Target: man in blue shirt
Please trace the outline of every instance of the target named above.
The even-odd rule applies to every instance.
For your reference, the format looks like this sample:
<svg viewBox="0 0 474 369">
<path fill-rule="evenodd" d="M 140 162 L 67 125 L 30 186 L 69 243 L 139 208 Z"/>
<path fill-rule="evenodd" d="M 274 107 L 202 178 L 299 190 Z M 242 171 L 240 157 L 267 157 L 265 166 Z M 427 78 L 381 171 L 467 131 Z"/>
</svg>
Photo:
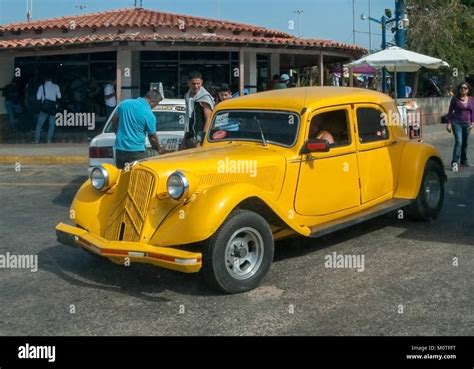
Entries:
<svg viewBox="0 0 474 369">
<path fill-rule="evenodd" d="M 156 118 L 152 110 L 161 100 L 160 94 L 154 90 L 150 90 L 144 98 L 130 99 L 125 100 L 118 105 L 117 112 L 112 120 L 116 131 L 116 139 L 115 143 L 116 155 L 116 164 L 117 168 L 122 169 L 129 163 L 145 158 L 145 137 L 148 136 L 151 145 L 153 149 L 161 153 L 158 136 L 156 132 Z"/>
</svg>

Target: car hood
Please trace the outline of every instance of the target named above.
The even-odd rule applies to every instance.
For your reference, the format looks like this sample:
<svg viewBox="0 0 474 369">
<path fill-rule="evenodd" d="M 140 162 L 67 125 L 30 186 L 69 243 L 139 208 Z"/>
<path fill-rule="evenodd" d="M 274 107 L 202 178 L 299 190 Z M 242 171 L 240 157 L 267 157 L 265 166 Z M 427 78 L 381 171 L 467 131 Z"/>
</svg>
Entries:
<svg viewBox="0 0 474 369">
<path fill-rule="evenodd" d="M 286 161 L 284 156 L 269 147 L 236 143 L 235 142 L 225 146 L 191 149 L 142 160 L 139 164 L 153 170 L 159 176 L 160 187 L 164 186 L 167 178 L 172 172 L 179 170 L 190 173 L 199 181 L 199 190 L 213 186 L 228 183 L 250 183 L 258 186 L 265 190 L 272 191 L 276 190 L 283 181 L 286 167 Z"/>
</svg>

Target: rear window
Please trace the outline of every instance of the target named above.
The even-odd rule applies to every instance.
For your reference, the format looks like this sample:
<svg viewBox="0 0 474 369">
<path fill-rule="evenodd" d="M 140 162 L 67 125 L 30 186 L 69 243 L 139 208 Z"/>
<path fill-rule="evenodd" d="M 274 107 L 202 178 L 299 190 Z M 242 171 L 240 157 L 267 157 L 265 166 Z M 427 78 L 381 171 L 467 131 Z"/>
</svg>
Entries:
<svg viewBox="0 0 474 369">
<path fill-rule="evenodd" d="M 184 131 L 185 115 L 185 108 L 181 106 L 171 106 L 163 105 L 165 106 L 160 106 L 158 111 L 153 111 L 154 114 L 157 120 L 157 124 L 156 129 L 158 132 L 169 131 Z M 109 133 L 113 132 L 112 126 L 111 122 L 109 122 L 104 132 Z"/>
</svg>

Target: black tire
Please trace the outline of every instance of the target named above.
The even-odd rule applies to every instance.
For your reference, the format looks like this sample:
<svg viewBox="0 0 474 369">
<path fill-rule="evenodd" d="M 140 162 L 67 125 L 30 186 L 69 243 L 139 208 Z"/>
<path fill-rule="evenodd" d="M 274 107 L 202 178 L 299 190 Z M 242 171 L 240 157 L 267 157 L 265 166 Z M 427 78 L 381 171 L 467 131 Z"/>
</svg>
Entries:
<svg viewBox="0 0 474 369">
<path fill-rule="evenodd" d="M 205 245 L 203 249 L 203 265 L 201 272 L 206 283 L 213 289 L 230 294 L 244 292 L 256 288 L 269 270 L 273 260 L 274 250 L 274 241 L 270 227 L 263 217 L 252 211 L 238 209 L 233 211 Z M 234 264 L 229 261 L 233 260 Z"/>
<path fill-rule="evenodd" d="M 441 210 L 444 199 L 444 181 L 445 176 L 443 168 L 438 163 L 433 160 L 429 160 L 426 164 L 418 195 L 414 202 L 407 207 L 406 210 L 409 217 L 416 220 L 428 220 L 437 218 Z M 434 189 L 437 186 L 439 186 L 439 196 L 435 189 L 430 194 L 430 187 Z M 430 198 L 431 195 L 434 198 Z"/>
</svg>

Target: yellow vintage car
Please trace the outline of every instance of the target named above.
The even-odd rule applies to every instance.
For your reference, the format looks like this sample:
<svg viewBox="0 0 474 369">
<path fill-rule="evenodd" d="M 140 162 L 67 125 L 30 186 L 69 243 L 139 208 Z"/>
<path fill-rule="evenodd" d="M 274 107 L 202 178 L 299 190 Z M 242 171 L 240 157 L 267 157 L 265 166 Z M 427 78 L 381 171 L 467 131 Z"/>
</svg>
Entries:
<svg viewBox="0 0 474 369">
<path fill-rule="evenodd" d="M 115 263 L 140 262 L 188 273 L 200 272 L 209 286 L 227 293 L 238 293 L 252 289 L 259 285 L 271 266 L 275 241 L 297 235 L 315 238 L 397 209 L 399 213 L 426 220 L 437 217 L 442 207 L 446 177 L 440 155 L 436 148 L 426 143 L 410 140 L 399 122 L 397 107 L 392 99 L 384 94 L 364 89 L 335 87 L 303 87 L 259 93 L 226 101 L 218 105 L 214 111 L 210 128 L 201 147 L 168 154 L 135 162 L 122 171 L 107 163 L 93 169 L 89 178 L 77 192 L 71 207 L 71 225 L 61 223 L 56 226 L 57 240 L 67 245 L 78 246 Z"/>
</svg>

